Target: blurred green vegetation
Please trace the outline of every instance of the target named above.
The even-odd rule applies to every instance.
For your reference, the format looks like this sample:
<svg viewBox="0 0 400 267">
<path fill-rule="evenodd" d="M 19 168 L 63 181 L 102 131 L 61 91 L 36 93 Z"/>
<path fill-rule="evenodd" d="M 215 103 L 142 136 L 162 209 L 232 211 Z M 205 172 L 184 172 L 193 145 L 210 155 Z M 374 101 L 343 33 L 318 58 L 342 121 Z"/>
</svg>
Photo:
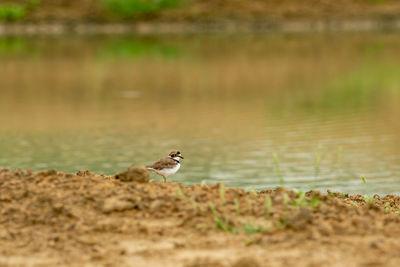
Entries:
<svg viewBox="0 0 400 267">
<path fill-rule="evenodd" d="M 312 113 L 316 110 L 323 110 L 329 112 L 336 112 L 339 110 L 354 110 L 375 109 L 387 102 L 388 99 L 394 98 L 398 98 L 400 91 L 400 71 L 397 65 L 387 64 L 375 64 L 372 62 L 366 62 L 357 69 L 339 76 L 320 85 L 317 94 L 310 95 L 301 93 L 288 99 L 286 99 L 294 109 Z"/>
<path fill-rule="evenodd" d="M 7 21 L 9 22 L 18 21 L 24 18 L 27 12 L 27 8 L 23 5 L 17 4 L 0 4 L 0 21 Z"/>
<path fill-rule="evenodd" d="M 23 19 L 27 14 L 30 11 L 40 6 L 40 1 L 38 0 L 29 0 L 22 4 L 14 3 L 0 3 L 0 21 L 11 22 L 19 21 Z"/>
<path fill-rule="evenodd" d="M 174 8 L 183 6 L 185 1 L 183 0 L 98 0 L 102 7 L 111 13 L 119 17 L 128 18 L 143 14 L 149 14 L 157 12 L 164 9 Z"/>
</svg>

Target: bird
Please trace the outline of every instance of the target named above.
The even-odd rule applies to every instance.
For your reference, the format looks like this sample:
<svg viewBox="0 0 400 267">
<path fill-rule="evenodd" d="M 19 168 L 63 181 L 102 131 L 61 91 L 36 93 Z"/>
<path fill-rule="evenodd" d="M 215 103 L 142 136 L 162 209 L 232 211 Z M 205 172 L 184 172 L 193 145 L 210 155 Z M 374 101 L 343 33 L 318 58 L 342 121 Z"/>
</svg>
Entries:
<svg viewBox="0 0 400 267">
<path fill-rule="evenodd" d="M 175 150 L 171 152 L 170 152 L 168 156 L 168 157 L 163 158 L 155 162 L 151 165 L 146 166 L 147 170 L 151 171 L 157 174 L 162 176 L 163 178 L 164 184 L 166 181 L 166 177 L 170 175 L 175 174 L 179 169 L 181 164 L 180 163 L 180 159 L 184 159 L 184 157 L 182 156 L 180 151 Z"/>
</svg>

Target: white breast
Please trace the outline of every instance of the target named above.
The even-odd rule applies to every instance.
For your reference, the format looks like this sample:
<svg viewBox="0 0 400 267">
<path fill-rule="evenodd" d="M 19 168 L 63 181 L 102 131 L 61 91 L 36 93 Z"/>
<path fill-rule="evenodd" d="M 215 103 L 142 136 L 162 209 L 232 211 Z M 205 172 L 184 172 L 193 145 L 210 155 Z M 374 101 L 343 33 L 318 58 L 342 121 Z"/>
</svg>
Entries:
<svg viewBox="0 0 400 267">
<path fill-rule="evenodd" d="M 158 170 L 159 173 L 165 176 L 168 176 L 174 174 L 178 171 L 180 167 L 180 163 L 177 164 L 177 165 L 172 168 L 160 170 Z"/>
</svg>

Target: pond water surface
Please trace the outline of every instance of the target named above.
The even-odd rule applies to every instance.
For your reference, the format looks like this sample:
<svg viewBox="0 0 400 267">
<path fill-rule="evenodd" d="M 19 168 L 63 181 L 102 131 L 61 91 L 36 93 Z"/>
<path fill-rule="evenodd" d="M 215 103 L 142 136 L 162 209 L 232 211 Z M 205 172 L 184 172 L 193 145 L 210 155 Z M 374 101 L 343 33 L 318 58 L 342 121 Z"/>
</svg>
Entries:
<svg viewBox="0 0 400 267">
<path fill-rule="evenodd" d="M 121 171 L 131 165 L 144 165 L 166 155 L 174 148 L 181 150 L 185 158 L 180 171 L 168 180 L 187 184 L 225 182 L 227 186 L 261 189 L 275 187 L 283 183 L 285 187 L 304 189 L 338 190 L 351 193 L 374 194 L 400 193 L 400 35 L 393 33 L 338 33 L 330 34 L 205 35 L 201 36 L 117 37 L 70 37 L 0 38 L 0 166 L 35 170 L 52 169 L 68 172 L 74 172 L 86 168 L 93 172 L 111 174 Z M 362 182 L 360 176 L 366 177 L 367 184 Z"/>
</svg>

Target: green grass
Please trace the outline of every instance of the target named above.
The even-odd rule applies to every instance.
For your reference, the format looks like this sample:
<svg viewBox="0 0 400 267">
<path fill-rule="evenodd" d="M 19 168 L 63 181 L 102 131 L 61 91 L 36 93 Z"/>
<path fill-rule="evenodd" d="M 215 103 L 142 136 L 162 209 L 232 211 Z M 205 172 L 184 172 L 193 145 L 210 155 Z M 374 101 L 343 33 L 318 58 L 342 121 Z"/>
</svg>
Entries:
<svg viewBox="0 0 400 267">
<path fill-rule="evenodd" d="M 273 155 L 275 166 L 277 173 L 280 183 L 280 185 L 284 185 L 284 179 L 280 168 L 280 164 L 278 156 L 276 153 L 273 153 Z"/>
<path fill-rule="evenodd" d="M 363 176 L 361 176 L 361 179 L 364 184 L 368 183 L 366 182 L 366 178 Z"/>
<path fill-rule="evenodd" d="M 373 197 L 365 196 L 364 195 L 364 200 L 367 204 L 371 204 L 375 202 L 375 199 Z"/>
<path fill-rule="evenodd" d="M 0 21 L 7 22 L 14 22 L 19 21 L 25 18 L 28 12 L 35 9 L 39 7 L 41 3 L 39 0 L 27 0 L 24 4 L 12 3 L 6 3 L 0 4 Z"/>
<path fill-rule="evenodd" d="M 99 4 L 108 12 L 113 14 L 119 17 L 126 18 L 131 18 L 139 15 L 146 14 L 153 14 L 162 10 L 167 9 L 180 7 L 184 5 L 187 1 L 181 0 L 98 0 Z"/>
<path fill-rule="evenodd" d="M 25 17 L 27 13 L 27 9 L 25 5 L 15 4 L 0 4 L 0 21 L 11 22 L 19 21 Z"/>
<path fill-rule="evenodd" d="M 213 203 L 209 203 L 209 206 L 212 213 L 214 217 L 214 222 L 217 228 L 225 232 L 233 233 L 234 234 L 238 234 L 238 230 L 237 230 L 231 226 L 226 218 L 225 219 L 219 216 L 214 204 Z"/>
<path fill-rule="evenodd" d="M 389 202 L 385 202 L 385 213 L 389 213 L 390 209 L 390 203 Z"/>
<path fill-rule="evenodd" d="M 250 223 L 249 223 L 243 226 L 243 228 L 245 233 L 250 235 L 251 234 L 255 234 L 261 232 L 265 231 L 264 230 L 264 228 L 260 226 L 256 226 Z"/>
</svg>

